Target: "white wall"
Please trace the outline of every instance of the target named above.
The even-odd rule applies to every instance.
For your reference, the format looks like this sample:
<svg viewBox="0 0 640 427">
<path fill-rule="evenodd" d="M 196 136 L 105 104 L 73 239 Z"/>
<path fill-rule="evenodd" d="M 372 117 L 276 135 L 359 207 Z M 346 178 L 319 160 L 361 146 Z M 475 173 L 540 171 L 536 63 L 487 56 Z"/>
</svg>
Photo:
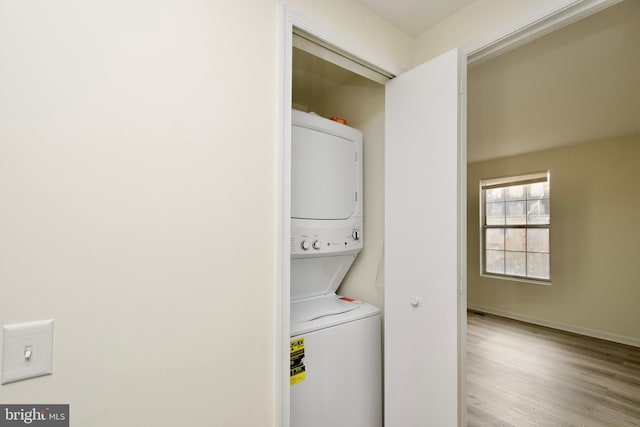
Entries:
<svg viewBox="0 0 640 427">
<path fill-rule="evenodd" d="M 556 0 L 477 0 L 416 38 L 414 44 L 413 64 L 418 65 L 428 60 L 478 37 L 500 25 L 532 11 L 538 10 L 554 2 Z"/>
<path fill-rule="evenodd" d="M 413 38 L 392 26 L 378 16 L 363 7 L 354 0 L 286 0 L 287 4 L 300 11 L 321 25 L 330 28 L 334 34 L 343 36 L 348 40 L 351 46 L 357 48 L 364 56 L 371 55 L 373 59 L 378 59 L 381 64 L 397 65 L 401 68 L 407 69 L 412 66 L 413 46 Z"/>
<path fill-rule="evenodd" d="M 0 387 L 0 402 L 70 403 L 73 425 L 94 426 L 174 425 L 275 426 L 275 305 L 276 213 L 275 197 L 278 4 L 275 0 L 242 2 L 164 1 L 58 2 L 1 0 L 0 5 L 0 209 L 0 324 L 55 318 L 55 362 L 54 375 Z M 291 1 L 293 5 L 392 62 L 410 63 L 410 39 L 351 1 Z"/>
</svg>

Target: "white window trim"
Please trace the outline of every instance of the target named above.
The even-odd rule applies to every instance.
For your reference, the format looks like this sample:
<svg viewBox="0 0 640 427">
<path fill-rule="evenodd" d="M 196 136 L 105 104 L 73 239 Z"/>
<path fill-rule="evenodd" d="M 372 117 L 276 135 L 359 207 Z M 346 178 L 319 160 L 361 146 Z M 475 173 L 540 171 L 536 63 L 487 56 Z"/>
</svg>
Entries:
<svg viewBox="0 0 640 427">
<path fill-rule="evenodd" d="M 544 280 L 539 280 L 527 278 L 515 276 L 504 276 L 488 273 L 481 272 L 483 269 L 481 264 L 480 275 L 482 277 L 506 281 L 511 282 L 516 282 L 528 284 L 542 285 L 547 286 L 551 286 L 553 282 Z M 481 253 L 481 262 L 483 262 L 482 257 L 483 257 Z"/>
</svg>

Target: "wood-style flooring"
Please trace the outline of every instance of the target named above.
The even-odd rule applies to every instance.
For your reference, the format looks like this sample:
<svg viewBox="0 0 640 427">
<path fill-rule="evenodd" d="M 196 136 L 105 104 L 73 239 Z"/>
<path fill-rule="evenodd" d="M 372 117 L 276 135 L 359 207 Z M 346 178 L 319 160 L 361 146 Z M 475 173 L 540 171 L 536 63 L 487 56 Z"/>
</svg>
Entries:
<svg viewBox="0 0 640 427">
<path fill-rule="evenodd" d="M 469 427 L 492 426 L 544 426 L 611 427 L 640 426 L 640 348 L 632 347 L 568 333 L 499 317 L 469 312 L 467 338 L 467 410 Z"/>
</svg>

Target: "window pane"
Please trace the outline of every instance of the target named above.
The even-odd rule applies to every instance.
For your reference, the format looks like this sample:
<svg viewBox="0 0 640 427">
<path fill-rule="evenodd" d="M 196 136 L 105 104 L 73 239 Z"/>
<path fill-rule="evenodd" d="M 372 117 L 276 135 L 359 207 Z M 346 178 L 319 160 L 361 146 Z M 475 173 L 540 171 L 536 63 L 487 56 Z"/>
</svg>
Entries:
<svg viewBox="0 0 640 427">
<path fill-rule="evenodd" d="M 527 252 L 534 252 L 549 253 L 549 229 L 527 229 Z"/>
<path fill-rule="evenodd" d="M 525 200 L 526 198 L 526 185 L 516 185 L 514 186 L 510 186 L 505 188 L 506 192 L 506 199 L 509 200 Z"/>
<path fill-rule="evenodd" d="M 531 199 L 549 198 L 550 194 L 549 193 L 549 182 L 543 182 L 537 183 L 529 184 L 528 194 L 528 198 Z"/>
<path fill-rule="evenodd" d="M 504 274 L 504 251 L 486 250 L 485 254 L 486 272 L 489 273 Z"/>
<path fill-rule="evenodd" d="M 550 264 L 549 262 L 550 258 L 549 254 L 539 253 L 527 253 L 527 277 L 532 278 L 550 280 Z"/>
<path fill-rule="evenodd" d="M 509 275 L 520 276 L 526 276 L 526 254 L 523 252 L 506 252 L 505 257 L 505 273 Z"/>
<path fill-rule="evenodd" d="M 527 202 L 527 224 L 550 224 L 549 204 L 549 199 L 542 199 L 538 200 L 531 200 Z"/>
<path fill-rule="evenodd" d="M 506 202 L 506 223 L 512 225 L 526 225 L 526 201 L 517 201 L 515 202 Z"/>
<path fill-rule="evenodd" d="M 493 189 L 485 190 L 485 201 L 488 202 L 494 202 L 503 201 L 504 199 L 504 189 L 502 188 L 497 188 Z"/>
<path fill-rule="evenodd" d="M 520 251 L 524 252 L 526 249 L 526 229 L 506 229 L 506 243 L 505 247 L 507 251 Z"/>
<path fill-rule="evenodd" d="M 486 206 L 486 218 L 485 216 L 486 225 L 505 225 L 505 206 L 503 202 L 497 203 L 487 203 Z"/>
<path fill-rule="evenodd" d="M 487 229 L 486 231 L 485 248 L 489 250 L 504 250 L 504 229 Z"/>
</svg>

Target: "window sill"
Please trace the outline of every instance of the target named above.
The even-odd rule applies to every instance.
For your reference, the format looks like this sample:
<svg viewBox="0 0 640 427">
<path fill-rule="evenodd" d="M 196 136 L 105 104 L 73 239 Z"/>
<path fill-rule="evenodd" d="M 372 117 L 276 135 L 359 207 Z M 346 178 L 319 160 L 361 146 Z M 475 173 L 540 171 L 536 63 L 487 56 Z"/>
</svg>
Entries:
<svg viewBox="0 0 640 427">
<path fill-rule="evenodd" d="M 528 284 L 531 284 L 547 286 L 551 286 L 552 282 L 550 281 L 530 279 L 517 277 L 508 276 L 504 276 L 481 273 L 480 276 L 486 278 L 502 280 L 512 282 L 516 282 Z"/>
</svg>

